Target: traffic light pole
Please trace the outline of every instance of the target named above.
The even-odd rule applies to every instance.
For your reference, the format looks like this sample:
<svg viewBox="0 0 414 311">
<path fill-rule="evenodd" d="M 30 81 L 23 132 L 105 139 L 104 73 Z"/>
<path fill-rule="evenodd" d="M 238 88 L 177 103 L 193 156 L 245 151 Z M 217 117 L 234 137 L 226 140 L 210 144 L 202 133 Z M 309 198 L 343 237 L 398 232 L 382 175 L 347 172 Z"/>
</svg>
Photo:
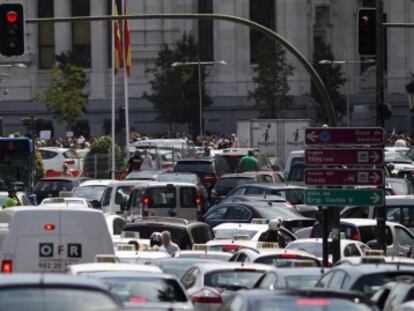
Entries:
<svg viewBox="0 0 414 311">
<path fill-rule="evenodd" d="M 383 4 L 383 0 L 376 0 L 376 94 L 377 126 L 384 128 L 384 57 L 384 28 L 383 24 L 384 20 Z M 378 208 L 377 217 L 377 232 L 378 240 L 377 240 L 379 248 L 386 251 L 386 245 L 385 236 L 386 232 L 385 213 L 385 207 L 384 205 Z"/>
</svg>

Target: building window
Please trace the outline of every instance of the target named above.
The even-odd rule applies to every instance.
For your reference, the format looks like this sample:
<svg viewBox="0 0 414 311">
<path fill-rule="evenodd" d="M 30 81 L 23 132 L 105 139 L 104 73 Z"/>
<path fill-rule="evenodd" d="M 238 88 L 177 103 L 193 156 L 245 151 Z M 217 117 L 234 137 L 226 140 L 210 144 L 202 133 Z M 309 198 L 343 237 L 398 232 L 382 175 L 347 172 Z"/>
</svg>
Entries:
<svg viewBox="0 0 414 311">
<path fill-rule="evenodd" d="M 39 66 L 40 69 L 50 69 L 55 62 L 55 50 L 54 27 L 54 23 L 38 23 L 38 44 Z M 39 18 L 54 17 L 54 4 L 53 0 L 38 0 L 37 5 L 37 14 Z"/>
<path fill-rule="evenodd" d="M 91 25 L 89 21 L 77 21 L 72 23 L 72 52 L 78 65 L 87 68 L 91 68 Z M 71 0 L 71 10 L 72 16 L 90 16 L 90 0 Z"/>
<path fill-rule="evenodd" d="M 213 20 L 200 20 L 198 25 L 200 30 L 198 31 L 199 37 L 199 55 L 201 61 L 214 61 L 214 43 L 213 24 Z M 206 14 L 213 14 L 213 0 L 198 0 L 198 11 L 201 15 L 202 13 Z"/>
<path fill-rule="evenodd" d="M 275 30 L 275 0 L 250 0 L 250 20 L 260 24 L 270 29 Z M 265 45 L 266 45 L 273 41 L 267 37 L 262 33 L 255 30 L 250 30 L 250 62 L 253 64 L 257 63 L 257 57 L 259 49 Z"/>
</svg>

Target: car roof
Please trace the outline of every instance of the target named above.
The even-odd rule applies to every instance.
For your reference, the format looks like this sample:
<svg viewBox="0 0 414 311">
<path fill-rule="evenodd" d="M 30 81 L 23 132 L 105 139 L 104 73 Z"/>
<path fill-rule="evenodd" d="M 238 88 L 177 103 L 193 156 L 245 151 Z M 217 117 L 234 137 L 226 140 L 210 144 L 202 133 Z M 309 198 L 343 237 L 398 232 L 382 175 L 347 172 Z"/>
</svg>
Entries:
<svg viewBox="0 0 414 311">
<path fill-rule="evenodd" d="M 356 218 L 355 218 L 341 218 L 340 221 L 341 223 L 346 224 L 352 224 L 356 226 L 372 226 L 372 225 L 376 226 L 377 224 L 377 220 L 375 219 Z M 398 225 L 396 223 L 390 222 L 387 221 L 386 224 L 390 226 Z"/>
<path fill-rule="evenodd" d="M 322 275 L 330 270 L 329 268 L 319 267 L 300 267 L 302 268 L 292 269 L 287 269 L 281 268 L 276 270 L 275 272 L 279 275 L 287 276 L 290 275 L 313 275 L 318 274 Z"/>
<path fill-rule="evenodd" d="M 305 243 L 323 243 L 323 239 L 321 238 L 307 238 L 303 239 L 298 239 L 291 242 L 288 244 Z M 362 243 L 362 242 L 354 240 L 346 239 L 341 239 L 341 244 Z M 328 239 L 329 242 L 333 241 L 331 240 L 333 239 Z"/>
<path fill-rule="evenodd" d="M 175 186 L 179 186 L 196 187 L 194 183 L 182 182 L 178 182 L 172 181 L 164 182 L 152 181 L 148 181 L 145 183 L 136 185 L 136 188 L 140 188 L 145 187 L 145 188 L 150 187 L 160 187 Z"/>
<path fill-rule="evenodd" d="M 180 254 L 186 255 L 187 254 L 191 255 L 192 254 L 196 255 L 200 254 L 200 255 L 204 254 L 208 256 L 209 255 L 223 256 L 231 258 L 232 254 L 227 252 L 214 251 L 190 250 L 182 250 L 181 249 Z M 200 259 L 202 258 L 191 258 L 181 257 L 182 260 L 183 259 Z M 175 259 L 179 259 L 180 257 L 175 257 Z M 213 260 L 211 259 L 202 259 L 204 260 Z"/>
<path fill-rule="evenodd" d="M 223 223 L 214 227 L 213 230 L 214 231 L 218 229 L 248 229 L 260 231 L 263 230 L 268 230 L 269 228 L 268 224 L 261 224 L 243 223 Z"/>
<path fill-rule="evenodd" d="M 371 263 L 373 264 L 367 263 L 369 264 L 351 265 L 341 265 L 333 267 L 331 270 L 344 270 L 348 272 L 352 277 L 356 278 L 362 275 L 379 273 L 394 272 L 403 272 L 405 271 L 414 273 L 414 266 L 406 265 L 402 265 L 385 263 Z"/>
<path fill-rule="evenodd" d="M 175 279 L 175 277 L 169 274 L 163 273 L 158 273 L 154 274 L 153 272 L 149 271 L 115 271 L 117 272 L 109 271 L 106 271 L 102 272 L 98 272 L 94 273 L 93 277 L 104 278 L 113 278 L 117 277 L 122 278 L 154 278 L 154 277 L 162 279 Z"/>
<path fill-rule="evenodd" d="M 26 286 L 35 285 L 49 286 L 47 285 L 56 286 L 66 286 L 71 287 L 76 286 L 83 287 L 98 288 L 107 291 L 106 287 L 101 281 L 96 279 L 78 276 L 69 275 L 65 274 L 23 273 L 18 273 L 14 274 L 3 275 L 0 279 L 0 287 L 15 286 Z"/>
<path fill-rule="evenodd" d="M 185 162 L 191 163 L 193 162 L 197 162 L 195 163 L 199 162 L 201 164 L 200 162 L 211 163 L 215 160 L 212 159 L 207 157 L 207 158 L 188 159 L 187 158 L 185 159 L 180 159 L 176 161 L 176 164 L 183 164 Z"/>
<path fill-rule="evenodd" d="M 55 147 L 41 147 L 37 149 L 40 150 L 51 151 L 60 152 L 64 152 L 68 150 L 72 150 L 74 151 L 76 150 L 71 148 Z"/>
<path fill-rule="evenodd" d="M 134 225 L 145 225 L 149 223 L 158 225 L 161 224 L 172 226 L 182 227 L 186 227 L 190 225 L 197 225 L 208 226 L 207 224 L 203 222 L 187 220 L 182 218 L 174 217 L 165 217 L 151 216 L 147 216 L 142 218 L 136 219 L 132 222 L 127 224 L 127 226 L 134 227 Z"/>
<path fill-rule="evenodd" d="M 81 183 L 80 187 L 89 186 L 98 186 L 103 185 L 101 186 L 106 186 L 114 182 L 116 180 L 110 179 L 94 179 L 90 180 L 87 180 Z"/>
<path fill-rule="evenodd" d="M 192 267 L 196 267 L 203 273 L 207 273 L 215 271 L 220 271 L 235 270 L 237 269 L 238 271 L 243 270 L 253 270 L 251 269 L 262 271 L 267 271 L 272 270 L 275 268 L 269 265 L 250 263 L 227 262 L 218 262 L 216 263 L 197 263 Z"/>
<path fill-rule="evenodd" d="M 133 186 L 148 182 L 148 180 L 116 180 L 111 182 L 106 186 L 110 187 L 119 186 L 125 185 L 126 186 Z"/>
<path fill-rule="evenodd" d="M 307 189 L 307 187 L 298 185 L 287 184 L 277 183 L 279 184 L 263 183 L 254 183 L 250 184 L 244 184 L 237 187 L 251 186 L 258 187 L 262 188 L 275 190 L 296 189 Z"/>
<path fill-rule="evenodd" d="M 82 264 L 70 265 L 69 268 L 72 274 L 85 273 L 103 272 L 107 271 L 108 272 L 124 271 L 129 272 L 129 271 L 134 272 L 134 271 L 143 272 L 150 272 L 155 273 L 162 272 L 158 267 L 141 264 L 113 263 L 84 263 Z"/>
<path fill-rule="evenodd" d="M 387 206 L 400 205 L 413 205 L 414 207 L 414 195 L 393 195 L 389 196 L 386 196 L 386 204 Z"/>
</svg>

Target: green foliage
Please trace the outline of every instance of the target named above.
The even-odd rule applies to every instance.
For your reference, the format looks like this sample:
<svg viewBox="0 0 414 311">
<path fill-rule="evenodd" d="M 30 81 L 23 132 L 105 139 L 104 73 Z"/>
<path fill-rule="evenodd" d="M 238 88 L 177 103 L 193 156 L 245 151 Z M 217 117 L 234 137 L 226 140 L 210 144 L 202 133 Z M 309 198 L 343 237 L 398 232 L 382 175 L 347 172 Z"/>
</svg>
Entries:
<svg viewBox="0 0 414 311">
<path fill-rule="evenodd" d="M 256 85 L 256 87 L 253 91 L 249 91 L 248 95 L 249 99 L 255 100 L 255 108 L 259 110 L 259 118 L 278 118 L 282 117 L 282 111 L 287 108 L 292 101 L 293 97 L 288 95 L 289 89 L 287 78 L 293 74 L 294 67 L 287 63 L 286 56 L 286 52 L 282 46 L 278 43 L 270 43 L 272 44 L 264 45 L 258 52 L 257 65 L 253 70 L 254 74 L 253 81 Z"/>
<path fill-rule="evenodd" d="M 346 79 L 342 73 L 340 65 L 323 64 L 319 64 L 319 60 L 335 60 L 331 46 L 327 45 L 322 41 L 321 41 L 315 46 L 313 56 L 313 65 L 320 76 L 328 92 L 333 103 L 335 113 L 338 120 L 341 120 L 345 113 L 346 109 L 346 100 L 339 92 L 340 87 L 346 83 Z M 322 99 L 314 83 L 312 81 L 311 88 L 311 93 L 315 101 L 314 104 L 316 111 L 316 116 L 319 123 L 328 123 L 328 119 L 327 114 L 322 103 Z"/>
<path fill-rule="evenodd" d="M 177 42 L 175 47 L 171 48 L 165 43 L 160 50 L 154 67 L 147 70 L 154 77 L 151 82 L 152 94 L 144 93 L 144 97 L 153 103 L 155 109 L 158 113 L 158 119 L 166 122 L 170 124 L 175 123 L 185 124 L 184 123 L 198 124 L 199 120 L 199 104 L 198 81 L 198 66 L 170 66 L 175 62 L 198 62 L 198 46 L 193 36 L 184 34 L 182 38 Z M 205 81 L 208 76 L 205 70 L 204 65 L 201 68 L 201 75 L 203 108 L 210 106 L 212 101 L 206 90 Z"/>
<path fill-rule="evenodd" d="M 35 183 L 44 177 L 44 168 L 42 160 L 41 153 L 40 152 L 36 150 L 35 153 Z"/>
<path fill-rule="evenodd" d="M 87 78 L 85 73 L 82 68 L 72 63 L 73 57 L 69 54 L 63 54 L 56 56 L 57 62 L 53 66 L 51 70 L 52 79 L 51 84 L 47 90 L 43 93 L 37 94 L 33 100 L 43 103 L 48 110 L 54 114 L 58 121 L 66 123 L 67 129 L 71 129 L 75 124 L 75 119 L 82 116 L 85 114 L 86 108 L 87 98 L 83 91 L 87 83 Z"/>
<path fill-rule="evenodd" d="M 104 179 L 106 178 L 110 178 L 112 159 L 111 161 L 112 140 L 110 136 L 103 136 L 95 139 L 90 145 L 90 149 L 85 158 L 84 165 L 84 175 L 88 177 Z M 115 145 L 115 151 L 116 171 L 120 171 L 124 166 L 124 162 L 122 158 L 120 146 Z"/>
</svg>

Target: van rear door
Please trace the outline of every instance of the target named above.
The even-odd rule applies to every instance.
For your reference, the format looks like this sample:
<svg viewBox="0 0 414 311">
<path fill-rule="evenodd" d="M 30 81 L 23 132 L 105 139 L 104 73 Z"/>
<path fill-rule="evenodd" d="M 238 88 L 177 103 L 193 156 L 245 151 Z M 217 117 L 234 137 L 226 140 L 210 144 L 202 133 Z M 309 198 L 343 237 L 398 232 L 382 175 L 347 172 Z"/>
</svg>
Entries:
<svg viewBox="0 0 414 311">
<path fill-rule="evenodd" d="M 179 195 L 180 201 L 178 209 L 178 217 L 183 218 L 190 220 L 195 220 L 199 219 L 201 211 L 201 199 L 199 195 L 196 187 L 190 186 L 179 186 Z"/>
<path fill-rule="evenodd" d="M 24 213 L 16 213 L 10 226 L 9 234 L 6 238 L 3 245 L 3 259 L 11 258 L 13 266 L 13 272 L 64 272 L 67 265 L 95 261 L 96 254 L 113 254 L 112 241 L 102 212 L 87 209 L 77 210 L 68 208 L 54 209 L 39 208 L 38 210 L 28 211 Z"/>
</svg>

